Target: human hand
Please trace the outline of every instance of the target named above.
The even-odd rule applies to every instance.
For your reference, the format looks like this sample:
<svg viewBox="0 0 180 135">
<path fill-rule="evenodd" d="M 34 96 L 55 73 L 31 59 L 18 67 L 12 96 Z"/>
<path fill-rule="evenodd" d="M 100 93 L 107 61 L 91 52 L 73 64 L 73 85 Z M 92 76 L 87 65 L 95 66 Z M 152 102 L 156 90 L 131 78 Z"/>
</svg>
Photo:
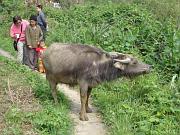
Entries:
<svg viewBox="0 0 180 135">
<path fill-rule="evenodd" d="M 15 34 L 16 38 L 18 39 L 20 36 L 20 34 Z"/>
<path fill-rule="evenodd" d="M 32 46 L 30 45 L 27 46 L 30 48 L 32 48 Z"/>
</svg>

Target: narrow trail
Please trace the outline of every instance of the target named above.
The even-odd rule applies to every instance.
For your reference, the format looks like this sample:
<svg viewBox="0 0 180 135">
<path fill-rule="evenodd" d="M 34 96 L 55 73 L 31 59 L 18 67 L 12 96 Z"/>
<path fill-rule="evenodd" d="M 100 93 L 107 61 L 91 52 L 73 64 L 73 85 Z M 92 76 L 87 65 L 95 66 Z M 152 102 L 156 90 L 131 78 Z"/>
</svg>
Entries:
<svg viewBox="0 0 180 135">
<path fill-rule="evenodd" d="M 0 55 L 11 59 L 14 60 L 16 59 L 10 54 L 10 53 L 5 51 L 0 48 Z"/>
<path fill-rule="evenodd" d="M 106 133 L 105 127 L 102 122 L 99 113 L 97 113 L 96 108 L 91 105 L 89 106 L 92 108 L 93 112 L 88 114 L 89 121 L 81 121 L 79 120 L 80 102 L 80 93 L 75 90 L 64 84 L 60 84 L 62 85 L 58 85 L 59 89 L 68 97 L 71 102 L 71 111 L 70 115 L 74 121 L 75 123 L 75 125 L 74 130 L 75 128 L 74 134 L 77 135 L 105 135 Z M 90 102 L 91 104 L 91 101 Z"/>
<path fill-rule="evenodd" d="M 68 97 L 71 102 L 71 110 L 70 115 L 71 117 L 74 121 L 74 135 L 106 135 L 106 130 L 105 126 L 102 122 L 101 118 L 99 112 L 98 114 L 96 108 L 91 105 L 91 100 L 90 102 L 90 106 L 93 111 L 92 113 L 88 113 L 88 115 L 89 121 L 81 121 L 79 120 L 80 104 L 80 96 L 79 92 L 78 92 L 72 88 L 64 84 L 59 84 L 58 87 L 58 89 L 62 92 Z M 14 60 L 16 59 L 9 53 L 5 51 L 0 48 L 0 55 L 11 59 Z M 44 74 L 43 76 L 45 77 Z"/>
</svg>

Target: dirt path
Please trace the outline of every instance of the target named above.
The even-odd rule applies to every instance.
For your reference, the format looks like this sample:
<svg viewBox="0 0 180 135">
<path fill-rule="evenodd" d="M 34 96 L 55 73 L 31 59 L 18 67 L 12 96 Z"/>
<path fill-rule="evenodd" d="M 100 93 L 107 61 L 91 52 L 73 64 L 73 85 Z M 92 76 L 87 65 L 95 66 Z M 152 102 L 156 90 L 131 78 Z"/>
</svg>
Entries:
<svg viewBox="0 0 180 135">
<path fill-rule="evenodd" d="M 91 105 L 90 104 L 91 109 L 92 107 L 93 113 L 88 113 L 88 115 L 89 121 L 81 121 L 79 120 L 80 102 L 80 97 L 79 92 L 71 88 L 64 84 L 60 84 L 62 85 L 58 85 L 58 86 L 63 93 L 68 97 L 71 102 L 71 114 L 70 114 L 73 119 L 75 123 L 75 125 L 74 130 L 75 128 L 74 134 L 77 135 L 105 135 L 106 133 L 105 126 L 103 125 L 99 114 L 97 113 L 96 108 Z M 91 104 L 91 101 L 90 102 Z"/>
<path fill-rule="evenodd" d="M 10 53 L 5 51 L 0 48 L 0 55 L 11 59 L 15 60 L 15 59 Z"/>
<path fill-rule="evenodd" d="M 75 90 L 64 84 L 63 84 L 58 85 L 58 86 L 60 90 L 61 91 L 68 97 L 71 102 L 71 111 L 70 115 L 74 121 L 74 135 L 104 135 L 106 134 L 106 130 L 105 127 L 102 122 L 99 114 L 97 113 L 96 108 L 91 105 L 90 104 L 91 109 L 92 107 L 93 113 L 88 113 L 88 115 L 89 121 L 81 121 L 79 120 L 80 102 L 80 97 L 79 92 L 78 92 Z M 3 51 L 0 47 L 0 55 L 4 56 L 11 59 L 15 60 L 15 58 L 8 53 L 9 52 Z M 91 101 L 90 102 L 91 104 Z"/>
</svg>

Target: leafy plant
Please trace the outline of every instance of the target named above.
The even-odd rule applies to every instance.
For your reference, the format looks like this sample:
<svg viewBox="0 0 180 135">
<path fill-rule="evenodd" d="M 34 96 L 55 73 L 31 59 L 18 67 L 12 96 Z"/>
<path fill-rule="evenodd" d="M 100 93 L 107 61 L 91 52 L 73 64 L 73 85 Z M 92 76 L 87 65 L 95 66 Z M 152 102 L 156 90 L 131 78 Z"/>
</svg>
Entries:
<svg viewBox="0 0 180 135">
<path fill-rule="evenodd" d="M 133 53 L 141 55 L 144 60 L 148 63 L 154 65 L 159 71 L 164 73 L 163 77 L 170 80 L 173 74 L 179 74 L 179 53 L 179 31 L 176 30 L 171 20 L 167 20 L 162 23 L 156 20 L 154 16 L 147 11 L 147 10 L 135 5 L 131 5 L 121 4 L 117 5 L 111 4 L 107 4 L 105 5 L 95 6 L 93 5 L 81 7 L 72 7 L 68 10 L 60 11 L 62 10 L 53 10 L 53 12 L 48 12 L 52 10 L 47 8 L 46 11 L 49 18 L 53 18 L 60 24 L 56 24 L 49 35 L 49 44 L 53 41 L 60 42 L 73 43 L 92 44 L 102 48 L 107 51 L 116 51 L 120 52 Z"/>
</svg>

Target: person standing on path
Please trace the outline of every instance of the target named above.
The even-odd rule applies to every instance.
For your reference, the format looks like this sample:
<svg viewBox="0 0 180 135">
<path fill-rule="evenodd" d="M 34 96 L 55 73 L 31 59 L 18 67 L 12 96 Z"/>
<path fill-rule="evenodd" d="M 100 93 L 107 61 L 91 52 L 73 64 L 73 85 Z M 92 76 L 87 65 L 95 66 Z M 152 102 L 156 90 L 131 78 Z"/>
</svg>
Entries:
<svg viewBox="0 0 180 135">
<path fill-rule="evenodd" d="M 36 50 L 36 49 L 40 44 L 43 40 L 43 34 L 41 29 L 39 25 L 37 25 L 37 16 L 33 15 L 31 15 L 30 20 L 30 25 L 28 25 L 25 31 L 26 37 L 26 50 L 27 58 L 28 58 L 26 62 L 26 66 L 27 65 L 33 70 L 37 70 L 38 65 L 37 61 L 38 63 L 38 54 Z"/>
<path fill-rule="evenodd" d="M 45 41 L 47 29 L 47 23 L 44 12 L 42 11 L 42 7 L 43 8 L 41 4 L 38 4 L 36 7 L 37 13 L 38 11 L 37 22 L 39 26 L 40 26 L 43 33 L 43 40 Z"/>
<path fill-rule="evenodd" d="M 26 20 L 21 19 L 21 17 L 19 16 L 14 16 L 13 19 L 13 24 L 11 25 L 10 32 L 10 36 L 14 41 L 18 41 L 17 46 L 17 58 L 18 62 L 22 63 L 23 65 L 24 63 L 24 61 L 23 60 L 25 56 L 23 49 L 23 48 L 25 45 L 25 30 L 26 28 L 29 24 L 30 23 Z"/>
</svg>

